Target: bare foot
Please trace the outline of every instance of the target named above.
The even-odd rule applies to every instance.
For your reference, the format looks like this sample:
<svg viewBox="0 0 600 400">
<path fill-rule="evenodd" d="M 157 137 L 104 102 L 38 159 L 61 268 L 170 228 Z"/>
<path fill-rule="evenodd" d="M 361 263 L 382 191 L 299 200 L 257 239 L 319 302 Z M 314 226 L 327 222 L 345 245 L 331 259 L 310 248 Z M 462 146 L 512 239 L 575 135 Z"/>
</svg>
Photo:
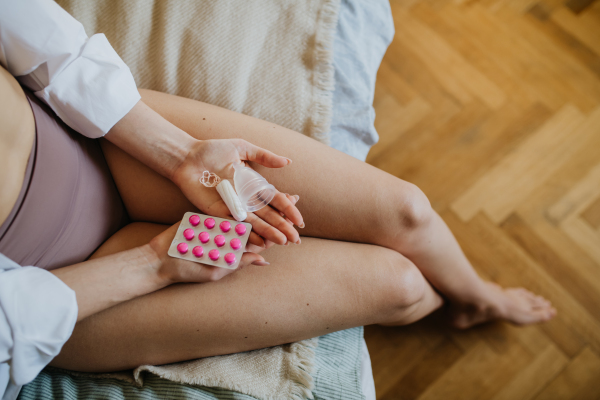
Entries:
<svg viewBox="0 0 600 400">
<path fill-rule="evenodd" d="M 450 304 L 451 324 L 460 329 L 466 329 L 478 324 L 497 319 L 503 319 L 518 325 L 526 325 L 541 322 L 548 321 L 556 315 L 556 309 L 554 309 L 549 301 L 542 297 L 538 296 L 523 288 L 504 288 L 492 282 L 486 282 L 489 295 L 489 299 L 485 302 L 478 304 Z"/>
</svg>

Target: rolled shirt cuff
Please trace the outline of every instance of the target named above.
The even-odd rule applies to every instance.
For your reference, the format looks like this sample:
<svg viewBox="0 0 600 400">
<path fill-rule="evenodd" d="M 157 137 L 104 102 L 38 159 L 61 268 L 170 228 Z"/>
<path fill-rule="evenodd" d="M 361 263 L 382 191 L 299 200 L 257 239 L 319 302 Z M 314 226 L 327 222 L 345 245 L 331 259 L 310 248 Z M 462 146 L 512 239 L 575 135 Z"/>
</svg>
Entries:
<svg viewBox="0 0 600 400">
<path fill-rule="evenodd" d="M 33 380 L 38 374 L 60 351 L 62 347 L 71 335 L 77 320 L 78 310 L 75 292 L 53 274 L 45 270 L 34 267 L 24 267 L 1 273 L 0 286 L 0 306 L 5 318 L 4 322 L 10 327 L 12 340 L 11 358 L 9 362 L 11 379 L 15 385 L 23 385 Z"/>
<path fill-rule="evenodd" d="M 53 77 L 52 82 L 42 90 L 35 92 L 38 97 L 45 101 L 64 122 L 78 132 L 90 138 L 98 138 L 103 136 L 121 119 L 130 111 L 141 98 L 130 70 L 114 50 L 103 33 L 91 36 L 84 46 L 80 55 L 57 75 Z"/>
</svg>

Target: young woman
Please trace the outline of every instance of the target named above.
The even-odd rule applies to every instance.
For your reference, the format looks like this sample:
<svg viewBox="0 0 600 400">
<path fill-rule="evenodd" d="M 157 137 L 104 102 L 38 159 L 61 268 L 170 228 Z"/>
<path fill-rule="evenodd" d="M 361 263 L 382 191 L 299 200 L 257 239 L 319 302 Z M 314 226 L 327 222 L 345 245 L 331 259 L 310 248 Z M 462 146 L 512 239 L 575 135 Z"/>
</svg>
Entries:
<svg viewBox="0 0 600 400">
<path fill-rule="evenodd" d="M 59 21 L 63 34 L 25 58 L 23 40 L 32 48 L 31 31 L 15 36 L 26 22 L 11 28 L 11 17 L 0 18 L 0 38 L 3 48 L 2 65 L 34 91 L 68 124 L 90 137 L 106 136 L 100 153 L 97 141 L 76 135 L 30 93 L 25 93 L 8 71 L 0 68 L 0 184 L 0 253 L 0 326 L 0 393 L 14 394 L 60 351 L 51 364 L 80 371 L 116 371 L 144 364 L 159 364 L 260 348 L 305 339 L 341 329 L 374 323 L 397 325 L 413 323 L 448 302 L 453 323 L 462 329 L 493 319 L 505 319 L 520 325 L 549 320 L 556 313 L 548 301 L 521 288 L 504 289 L 480 279 L 464 256 L 452 234 L 417 187 L 291 130 L 201 102 L 143 90 L 139 101 L 127 68 L 96 35 L 88 40 L 77 22 L 66 30 L 68 15 L 52 2 L 33 0 L 41 15 L 25 15 L 37 25 L 29 27 L 43 31 L 39 21 Z M 194 210 L 225 218 L 229 213 L 216 192 L 197 183 L 205 169 L 229 179 L 232 175 L 232 163 L 247 161 L 281 191 L 270 206 L 248 216 L 254 234 L 237 273 L 174 259 L 165 255 L 181 215 Z M 21 3 L 0 2 L 4 14 L 15 18 L 24 13 Z M 47 55 L 54 44 L 64 58 Z M 94 44 L 107 53 L 87 52 Z M 52 270 L 51 274 L 43 270 L 19 265 L 33 265 Z M 37 340 L 22 340 L 35 331 Z"/>
</svg>

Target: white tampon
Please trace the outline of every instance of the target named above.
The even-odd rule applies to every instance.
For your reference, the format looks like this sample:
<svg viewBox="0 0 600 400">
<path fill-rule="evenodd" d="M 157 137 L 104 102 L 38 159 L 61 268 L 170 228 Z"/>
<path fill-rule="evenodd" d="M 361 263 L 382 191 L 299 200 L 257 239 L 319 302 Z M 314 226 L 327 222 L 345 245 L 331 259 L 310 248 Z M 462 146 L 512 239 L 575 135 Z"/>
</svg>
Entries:
<svg viewBox="0 0 600 400">
<path fill-rule="evenodd" d="M 224 179 L 215 187 L 230 211 L 235 220 L 240 222 L 244 221 L 247 217 L 247 213 L 242 204 L 234 189 L 228 180 Z"/>
</svg>

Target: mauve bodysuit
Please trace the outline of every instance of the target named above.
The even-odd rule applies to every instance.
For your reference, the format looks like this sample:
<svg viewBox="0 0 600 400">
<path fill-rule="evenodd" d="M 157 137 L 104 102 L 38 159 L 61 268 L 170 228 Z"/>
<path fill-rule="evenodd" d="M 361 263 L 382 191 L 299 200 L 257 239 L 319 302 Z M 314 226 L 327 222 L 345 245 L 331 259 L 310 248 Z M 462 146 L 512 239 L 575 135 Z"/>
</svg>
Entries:
<svg viewBox="0 0 600 400">
<path fill-rule="evenodd" d="M 65 125 L 47 106 L 43 104 L 30 92 L 24 89 L 34 114 L 36 126 L 36 135 L 30 156 L 22 189 L 15 205 L 5 222 L 0 227 L 0 252 L 21 265 L 31 265 L 50 270 L 84 261 L 111 235 L 127 223 L 127 215 L 105 160 L 98 141 L 84 137 Z"/>
</svg>

